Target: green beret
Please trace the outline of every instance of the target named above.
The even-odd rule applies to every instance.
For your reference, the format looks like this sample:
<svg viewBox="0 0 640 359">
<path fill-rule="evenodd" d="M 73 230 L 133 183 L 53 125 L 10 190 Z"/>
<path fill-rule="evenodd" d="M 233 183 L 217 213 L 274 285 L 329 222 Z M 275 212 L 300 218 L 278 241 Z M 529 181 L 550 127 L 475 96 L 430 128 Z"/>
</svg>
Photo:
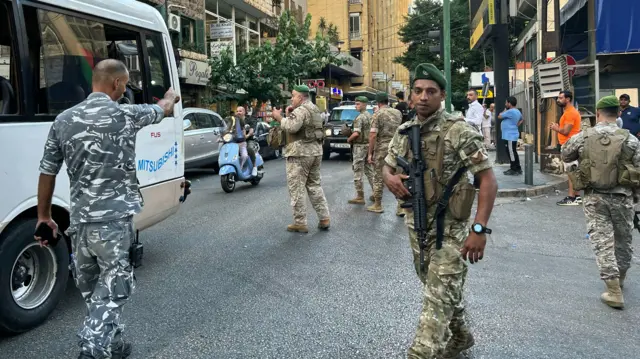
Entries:
<svg viewBox="0 0 640 359">
<path fill-rule="evenodd" d="M 431 80 L 437 83 L 442 89 L 446 88 L 447 83 L 445 78 L 442 72 L 437 69 L 433 64 L 429 63 L 421 63 L 414 70 L 411 82 L 412 84 L 417 80 L 423 79 L 427 80 Z"/>
<path fill-rule="evenodd" d="M 617 97 L 613 95 L 609 95 L 611 96 L 606 96 L 601 98 L 597 103 L 596 105 L 596 109 L 619 107 L 620 105 L 619 101 Z"/>
<path fill-rule="evenodd" d="M 296 85 L 298 86 L 294 86 L 293 90 L 300 93 L 309 93 L 310 91 L 309 87 L 305 85 Z"/>
<path fill-rule="evenodd" d="M 377 102 L 381 102 L 388 101 L 389 98 L 387 93 L 385 92 L 381 92 L 376 94 L 375 99 Z"/>
<path fill-rule="evenodd" d="M 369 99 L 367 97 L 363 96 L 359 96 L 355 98 L 355 101 L 364 103 L 368 103 L 369 101 Z"/>
</svg>

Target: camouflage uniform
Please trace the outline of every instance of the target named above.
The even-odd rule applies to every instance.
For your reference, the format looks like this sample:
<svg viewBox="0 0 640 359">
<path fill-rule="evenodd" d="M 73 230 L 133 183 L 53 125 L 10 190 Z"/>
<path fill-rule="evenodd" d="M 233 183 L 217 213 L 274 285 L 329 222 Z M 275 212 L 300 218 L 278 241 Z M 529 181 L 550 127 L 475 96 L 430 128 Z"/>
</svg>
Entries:
<svg viewBox="0 0 640 359">
<path fill-rule="evenodd" d="M 306 200 L 305 193 L 306 192 L 320 220 L 329 219 L 329 211 L 328 204 L 321 186 L 321 180 L 320 169 L 322 157 L 322 143 L 318 141 L 311 141 L 300 140 L 291 142 L 287 141 L 285 149 L 287 182 L 293 210 L 294 225 L 307 226 Z M 288 133 L 297 133 L 310 121 L 312 112 L 319 113 L 318 108 L 308 99 L 298 107 L 281 122 L 281 127 Z"/>
<path fill-rule="evenodd" d="M 590 241 L 597 258 L 597 264 L 600 271 L 600 276 L 602 280 L 618 279 L 621 273 L 626 273 L 631 264 L 632 254 L 632 248 L 631 244 L 632 238 L 634 207 L 633 190 L 627 187 L 617 186 L 610 190 L 604 191 L 585 190 L 584 207 Z M 571 137 L 563 146 L 561 150 L 563 161 L 567 162 L 574 161 L 580 158 L 584 150 L 585 140 L 583 131 Z M 640 167 L 640 142 L 635 136 L 631 135 L 627 139 L 623 146 L 622 155 L 631 160 L 634 166 Z M 604 133 L 613 134 L 618 128 L 616 123 L 598 122 L 594 128 L 597 133 Z"/>
<path fill-rule="evenodd" d="M 371 116 L 365 109 L 361 114 L 357 116 L 353 123 L 353 132 L 357 132 L 360 134 L 354 142 L 353 151 L 353 159 L 352 168 L 354 172 L 354 180 L 356 191 L 360 193 L 364 192 L 363 179 L 363 175 L 366 176 L 373 190 L 373 185 L 374 173 L 373 166 L 367 162 L 368 150 L 368 137 L 371 125 Z"/>
<path fill-rule="evenodd" d="M 96 358 L 110 358 L 112 349 L 121 347 L 123 326 L 120 321 L 123 305 L 127 302 L 135 287 L 135 280 L 129 260 L 129 249 L 135 235 L 132 216 L 141 211 L 142 201 L 137 182 L 135 160 L 135 144 L 137 132 L 145 126 L 158 123 L 163 119 L 164 111 L 157 105 L 119 105 L 103 93 L 91 93 L 86 100 L 59 115 L 51 127 L 40 166 L 40 173 L 57 176 L 64 161 L 70 181 L 71 202 L 70 225 L 67 234 L 71 237 L 75 269 L 74 278 L 88 308 L 83 327 L 78 334 L 82 351 Z"/>
<path fill-rule="evenodd" d="M 376 140 L 373 157 L 374 163 L 374 198 L 381 199 L 384 185 L 382 179 L 382 169 L 385 163 L 385 159 L 387 156 L 389 144 L 402 120 L 402 116 L 401 112 L 390 107 L 384 107 L 376 112 L 373 116 L 371 123 L 371 128 L 370 132 L 376 133 Z"/>
<path fill-rule="evenodd" d="M 467 265 L 462 258 L 460 251 L 469 233 L 469 220 L 456 220 L 448 209 L 445 214 L 443 247 L 439 250 L 435 250 L 436 231 L 435 224 L 430 228 L 427 238 L 427 246 L 425 256 L 426 273 L 421 274 L 419 266 L 419 246 L 413 226 L 413 211 L 409 209 L 405 211 L 405 222 L 408 228 L 414 263 L 418 276 L 424 284 L 423 297 L 423 307 L 414 341 L 408 353 L 408 358 L 442 358 L 465 342 L 470 333 L 464 319 L 463 288 L 467 272 Z M 439 183 L 447 183 L 457 170 L 464 166 L 474 175 L 492 167 L 486 150 L 483 145 L 483 137 L 467 123 L 460 121 L 452 125 L 444 139 L 443 171 Z M 443 123 L 457 119 L 441 109 L 422 122 L 417 116 L 401 125 L 398 130 L 407 128 L 416 123 L 423 124 L 423 151 L 427 152 L 424 144 L 429 133 L 440 132 Z M 386 164 L 400 172 L 395 156 L 410 158 L 410 145 L 407 136 L 396 133 L 389 145 L 389 153 L 385 160 Z M 434 223 L 435 204 L 430 202 L 427 217 L 427 223 Z M 467 176 L 462 176 L 460 183 L 469 181 Z"/>
</svg>

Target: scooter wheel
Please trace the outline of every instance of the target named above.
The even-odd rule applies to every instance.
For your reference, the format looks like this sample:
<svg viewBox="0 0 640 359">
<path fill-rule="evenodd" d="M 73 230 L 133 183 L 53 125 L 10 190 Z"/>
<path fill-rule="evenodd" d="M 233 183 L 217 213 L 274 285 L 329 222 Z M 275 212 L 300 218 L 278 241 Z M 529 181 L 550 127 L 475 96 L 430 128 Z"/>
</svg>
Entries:
<svg viewBox="0 0 640 359">
<path fill-rule="evenodd" d="M 221 178 L 221 184 L 222 188 L 226 193 L 230 193 L 234 191 L 236 185 L 235 178 L 233 174 L 226 174 L 228 175 L 223 175 L 219 178 Z"/>
</svg>

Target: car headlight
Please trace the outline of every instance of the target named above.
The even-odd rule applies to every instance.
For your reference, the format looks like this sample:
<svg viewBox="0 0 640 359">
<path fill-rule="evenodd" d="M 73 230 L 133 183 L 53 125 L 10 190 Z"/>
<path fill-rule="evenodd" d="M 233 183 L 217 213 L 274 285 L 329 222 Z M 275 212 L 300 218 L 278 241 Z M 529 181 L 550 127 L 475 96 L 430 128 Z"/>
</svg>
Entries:
<svg viewBox="0 0 640 359">
<path fill-rule="evenodd" d="M 332 132 L 331 129 L 326 129 L 325 131 L 325 135 L 327 136 L 331 136 Z"/>
<path fill-rule="evenodd" d="M 225 134 L 223 137 L 223 141 L 226 142 L 231 142 L 232 138 L 232 135 L 230 134 Z"/>
</svg>

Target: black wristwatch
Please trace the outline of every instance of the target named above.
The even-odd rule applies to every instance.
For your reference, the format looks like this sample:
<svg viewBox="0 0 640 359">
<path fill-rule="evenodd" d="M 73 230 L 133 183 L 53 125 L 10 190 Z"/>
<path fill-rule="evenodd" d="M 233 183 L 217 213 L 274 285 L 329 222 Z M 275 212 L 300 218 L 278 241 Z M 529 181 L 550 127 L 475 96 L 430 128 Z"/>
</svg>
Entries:
<svg viewBox="0 0 640 359">
<path fill-rule="evenodd" d="M 490 234 L 492 233 L 491 229 L 488 228 L 479 223 L 475 223 L 471 226 L 471 230 L 475 233 L 480 234 L 485 234 L 483 233 Z"/>
</svg>

